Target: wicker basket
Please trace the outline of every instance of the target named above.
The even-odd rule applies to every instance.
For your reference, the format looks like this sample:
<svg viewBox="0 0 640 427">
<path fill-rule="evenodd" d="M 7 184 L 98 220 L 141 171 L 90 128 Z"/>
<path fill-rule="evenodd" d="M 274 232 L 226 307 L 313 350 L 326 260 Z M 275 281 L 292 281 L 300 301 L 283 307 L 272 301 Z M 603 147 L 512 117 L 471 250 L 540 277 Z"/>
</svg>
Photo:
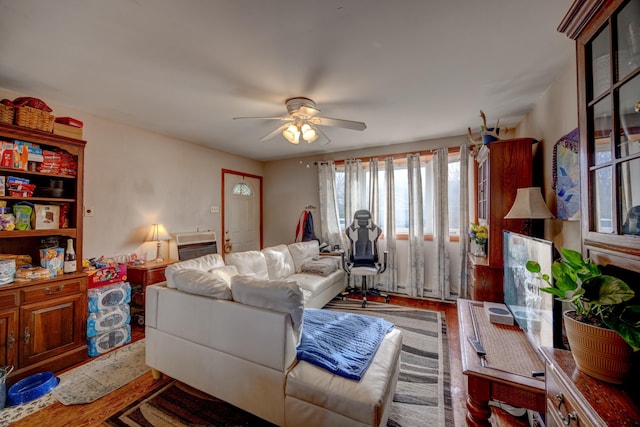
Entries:
<svg viewBox="0 0 640 427">
<path fill-rule="evenodd" d="M 0 123 L 4 123 L 13 124 L 14 120 L 14 107 L 5 105 L 4 104 L 0 104 Z"/>
<path fill-rule="evenodd" d="M 16 107 L 15 124 L 21 126 L 48 132 L 52 132 L 55 118 L 53 115 L 45 111 L 26 106 L 21 107 Z"/>
</svg>

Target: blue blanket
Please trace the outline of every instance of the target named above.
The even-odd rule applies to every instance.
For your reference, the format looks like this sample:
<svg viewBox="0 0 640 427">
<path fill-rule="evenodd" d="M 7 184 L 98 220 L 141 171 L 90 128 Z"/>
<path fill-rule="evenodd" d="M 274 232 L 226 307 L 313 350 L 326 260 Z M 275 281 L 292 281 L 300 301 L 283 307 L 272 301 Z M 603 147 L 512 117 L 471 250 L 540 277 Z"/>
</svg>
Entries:
<svg viewBox="0 0 640 427">
<path fill-rule="evenodd" d="M 374 355 L 387 332 L 394 328 L 393 324 L 381 318 L 370 316 L 319 309 L 305 308 L 304 312 L 301 342 L 297 349 L 297 356 L 299 360 L 303 360 L 328 370 L 334 374 L 342 376 L 349 379 L 360 380 L 370 365 Z"/>
</svg>

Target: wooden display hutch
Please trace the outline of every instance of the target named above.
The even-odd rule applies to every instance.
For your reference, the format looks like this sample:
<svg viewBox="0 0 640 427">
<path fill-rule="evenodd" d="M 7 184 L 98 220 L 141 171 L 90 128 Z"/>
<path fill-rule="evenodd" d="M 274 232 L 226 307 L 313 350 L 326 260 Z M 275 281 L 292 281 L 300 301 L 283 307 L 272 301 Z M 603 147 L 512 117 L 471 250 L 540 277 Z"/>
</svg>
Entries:
<svg viewBox="0 0 640 427">
<path fill-rule="evenodd" d="M 482 146 L 476 158 L 478 164 L 477 209 L 478 222 L 488 227 L 487 257 L 479 257 L 469 254 L 470 276 L 470 295 L 475 300 L 484 301 L 503 302 L 503 243 L 502 230 L 520 232 L 524 225 L 524 220 L 505 220 L 504 216 L 508 213 L 515 199 L 518 188 L 532 187 L 532 145 L 538 141 L 530 138 L 520 138 L 493 142 Z"/>
<path fill-rule="evenodd" d="M 77 271 L 52 278 L 10 283 L 0 286 L 0 365 L 12 365 L 16 368 L 8 380 L 9 384 L 34 373 L 45 371 L 58 371 L 87 359 L 86 327 L 87 309 L 87 275 L 81 272 L 82 263 L 77 261 Z M 34 265 L 39 265 L 41 240 L 50 237 L 58 237 L 63 246 L 69 238 L 73 239 L 77 259 L 82 260 L 83 169 L 85 141 L 7 124 L 0 124 L 0 138 L 5 141 L 19 140 L 33 143 L 51 150 L 64 150 L 77 158 L 77 175 L 56 174 L 7 168 L 0 168 L 0 175 L 28 178 L 33 183 L 46 185 L 49 179 L 62 180 L 65 193 L 62 197 L 34 197 L 22 197 L 0 196 L 9 205 L 25 201 L 37 204 L 51 205 L 64 203 L 69 204 L 69 227 L 57 229 L 35 229 L 20 231 L 0 230 L 0 254 L 30 255 Z"/>
</svg>

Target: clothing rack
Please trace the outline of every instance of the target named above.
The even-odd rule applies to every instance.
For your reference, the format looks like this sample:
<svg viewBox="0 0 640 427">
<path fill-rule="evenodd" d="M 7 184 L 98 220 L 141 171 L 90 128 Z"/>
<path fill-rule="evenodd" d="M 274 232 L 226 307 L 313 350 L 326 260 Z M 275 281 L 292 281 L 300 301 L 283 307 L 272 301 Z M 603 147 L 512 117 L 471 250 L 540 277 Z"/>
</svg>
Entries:
<svg viewBox="0 0 640 427">
<path fill-rule="evenodd" d="M 313 210 L 317 209 L 316 206 L 312 205 L 308 205 L 303 209 L 308 210 Z"/>
</svg>

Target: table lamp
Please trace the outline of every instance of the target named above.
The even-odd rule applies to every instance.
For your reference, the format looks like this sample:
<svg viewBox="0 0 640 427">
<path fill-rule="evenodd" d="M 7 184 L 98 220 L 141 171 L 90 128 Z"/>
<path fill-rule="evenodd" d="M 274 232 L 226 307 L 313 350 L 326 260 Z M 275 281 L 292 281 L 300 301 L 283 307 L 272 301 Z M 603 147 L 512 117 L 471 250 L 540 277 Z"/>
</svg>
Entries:
<svg viewBox="0 0 640 427">
<path fill-rule="evenodd" d="M 157 249 L 156 252 L 156 258 L 151 262 L 161 262 L 164 260 L 160 256 L 160 251 L 161 241 L 166 241 L 172 239 L 168 233 L 165 228 L 162 224 L 152 224 L 151 231 L 147 237 L 146 241 L 152 241 L 156 242 Z"/>
<path fill-rule="evenodd" d="M 531 221 L 535 219 L 543 219 L 554 218 L 553 214 L 549 211 L 542 197 L 541 190 L 539 187 L 530 187 L 526 188 L 521 188 L 517 189 L 516 198 L 510 210 L 503 219 L 525 219 L 526 221 L 521 234 L 532 235 L 531 225 Z"/>
</svg>

